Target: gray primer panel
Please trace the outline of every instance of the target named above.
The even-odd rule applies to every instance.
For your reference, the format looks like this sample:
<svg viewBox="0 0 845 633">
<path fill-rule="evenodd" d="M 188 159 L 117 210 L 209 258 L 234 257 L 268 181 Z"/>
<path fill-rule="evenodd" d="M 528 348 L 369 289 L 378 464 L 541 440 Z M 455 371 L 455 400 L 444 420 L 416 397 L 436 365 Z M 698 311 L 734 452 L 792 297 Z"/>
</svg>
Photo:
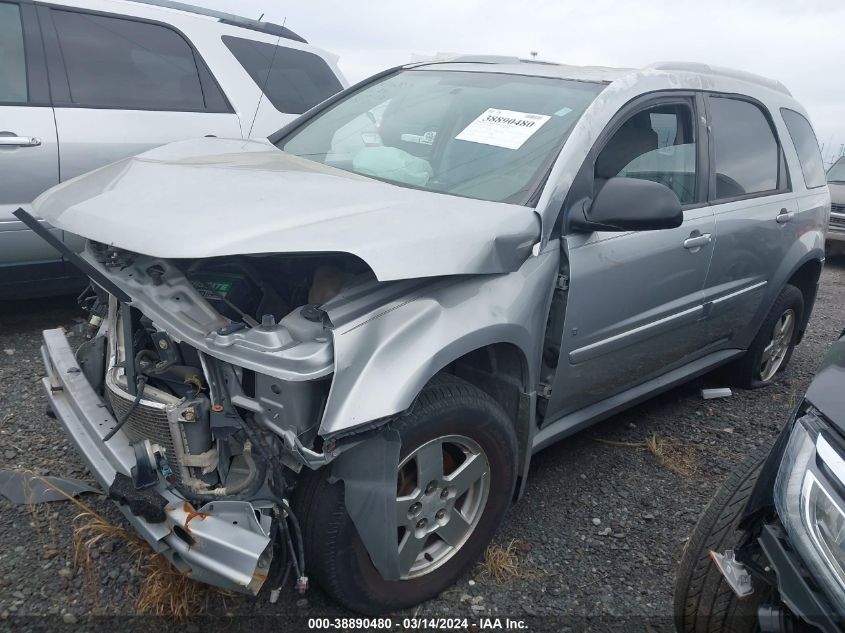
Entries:
<svg viewBox="0 0 845 633">
<path fill-rule="evenodd" d="M 343 453 L 332 464 L 332 479 L 344 481 L 346 508 L 376 568 L 386 580 L 400 580 L 400 573 L 398 551 L 396 517 L 396 482 L 401 446 L 400 434 L 395 429 L 385 428 L 380 434 Z"/>
</svg>

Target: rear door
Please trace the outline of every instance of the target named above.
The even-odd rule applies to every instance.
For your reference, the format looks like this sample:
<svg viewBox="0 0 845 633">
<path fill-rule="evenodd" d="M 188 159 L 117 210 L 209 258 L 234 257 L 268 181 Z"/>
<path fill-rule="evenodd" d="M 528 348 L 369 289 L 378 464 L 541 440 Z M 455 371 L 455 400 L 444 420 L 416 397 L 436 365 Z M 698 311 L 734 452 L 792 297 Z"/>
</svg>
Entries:
<svg viewBox="0 0 845 633">
<path fill-rule="evenodd" d="M 797 203 L 793 196 L 779 137 L 770 115 L 763 105 L 751 99 L 732 95 L 711 94 L 708 98 L 708 121 L 712 139 L 711 172 L 709 198 L 715 213 L 716 229 L 713 258 L 705 290 L 705 307 L 709 317 L 705 323 L 712 345 L 720 347 L 745 347 L 758 311 L 790 246 L 798 238 Z"/>
<path fill-rule="evenodd" d="M 104 165 L 169 142 L 211 135 L 230 138 L 241 138 L 240 122 L 205 63 L 183 34 L 166 24 L 119 16 L 41 6 L 39 11 L 48 59 L 58 135 L 61 140 L 60 177 L 63 181 Z"/>
<path fill-rule="evenodd" d="M 30 210 L 33 199 L 59 181 L 57 136 L 49 96 L 43 51 L 33 5 L 0 2 L 0 286 L 19 281 L 32 281 L 60 276 L 62 269 L 61 255 L 11 215 L 19 207 Z"/>
</svg>

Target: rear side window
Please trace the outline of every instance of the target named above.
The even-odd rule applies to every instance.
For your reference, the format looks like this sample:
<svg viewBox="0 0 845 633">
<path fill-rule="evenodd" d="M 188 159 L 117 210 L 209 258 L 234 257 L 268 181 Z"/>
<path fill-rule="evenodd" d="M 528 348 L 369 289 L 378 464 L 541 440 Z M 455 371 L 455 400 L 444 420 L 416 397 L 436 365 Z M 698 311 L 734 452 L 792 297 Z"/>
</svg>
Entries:
<svg viewBox="0 0 845 633">
<path fill-rule="evenodd" d="M 281 112 L 295 114 L 302 113 L 341 90 L 342 86 L 332 70 L 321 57 L 308 52 L 256 41 L 228 36 L 222 36 L 223 42 L 267 97 L 275 108 Z"/>
<path fill-rule="evenodd" d="M 72 104 L 94 107 L 190 111 L 205 110 L 205 104 L 197 65 L 191 48 L 177 32 L 163 26 L 130 20 L 73 12 L 54 10 L 52 14 L 66 68 Z"/>
<path fill-rule="evenodd" d="M 712 134 L 715 160 L 716 199 L 725 199 L 777 190 L 780 170 L 780 157 L 779 146 L 767 117 L 757 105 L 738 99 L 722 97 L 711 97 L 710 101 Z"/>
<path fill-rule="evenodd" d="M 822 187 L 826 184 L 824 166 L 818 142 L 810 123 L 803 115 L 795 111 L 783 108 L 781 112 L 799 158 L 805 183 L 808 188 Z"/>
<path fill-rule="evenodd" d="M 23 29 L 18 6 L 6 3 L 0 3 L 0 103 L 25 103 L 28 99 L 27 81 L 24 48 Z"/>
</svg>

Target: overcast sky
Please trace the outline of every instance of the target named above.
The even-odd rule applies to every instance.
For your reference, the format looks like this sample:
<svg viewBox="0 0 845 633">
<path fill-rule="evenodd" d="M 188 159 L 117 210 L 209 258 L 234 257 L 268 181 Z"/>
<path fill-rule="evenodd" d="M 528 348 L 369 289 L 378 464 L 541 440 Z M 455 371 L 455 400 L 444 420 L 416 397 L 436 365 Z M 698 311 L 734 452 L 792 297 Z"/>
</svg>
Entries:
<svg viewBox="0 0 845 633">
<path fill-rule="evenodd" d="M 352 83 L 386 67 L 410 61 L 412 53 L 431 54 L 438 52 L 481 53 L 528 57 L 533 49 L 541 58 L 570 64 L 639 67 L 655 61 L 695 61 L 738 68 L 779 79 L 808 110 L 828 162 L 845 141 L 845 1 L 836 0 L 639 0 L 635 2 L 620 0 L 525 0 L 508 2 L 488 0 L 310 0 L 186 0 L 216 9 L 283 23 L 311 42 L 340 56 L 340 67 Z"/>
</svg>

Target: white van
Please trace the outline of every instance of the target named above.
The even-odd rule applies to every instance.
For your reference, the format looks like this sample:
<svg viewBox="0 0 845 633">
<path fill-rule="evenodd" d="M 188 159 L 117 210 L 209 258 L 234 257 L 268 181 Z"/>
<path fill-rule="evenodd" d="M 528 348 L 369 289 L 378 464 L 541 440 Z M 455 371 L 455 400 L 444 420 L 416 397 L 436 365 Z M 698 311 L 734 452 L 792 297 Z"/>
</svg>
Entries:
<svg viewBox="0 0 845 633">
<path fill-rule="evenodd" d="M 0 0 L 0 300 L 71 291 L 88 283 L 79 271 L 11 215 L 16 208 L 30 209 L 35 197 L 50 187 L 91 170 L 166 143 L 196 137 L 263 138 L 347 85 L 334 56 L 310 45 L 289 28 L 165 0 L 59 0 L 48 4 L 26 0 Z M 74 239 L 55 229 L 56 237 Z M 69 245 L 82 249 L 81 240 Z"/>
</svg>

